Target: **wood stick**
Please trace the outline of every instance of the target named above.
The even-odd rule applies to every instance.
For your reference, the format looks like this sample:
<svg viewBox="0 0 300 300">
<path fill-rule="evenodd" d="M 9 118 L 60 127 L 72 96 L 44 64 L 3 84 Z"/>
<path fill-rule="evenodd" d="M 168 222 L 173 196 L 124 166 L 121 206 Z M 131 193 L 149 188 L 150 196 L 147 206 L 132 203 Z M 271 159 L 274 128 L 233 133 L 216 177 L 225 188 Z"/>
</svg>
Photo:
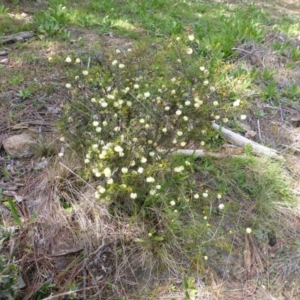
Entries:
<svg viewBox="0 0 300 300">
<path fill-rule="evenodd" d="M 197 149 L 198 150 L 186 149 L 179 149 L 171 153 L 175 154 L 192 155 L 193 155 L 196 157 L 212 157 L 219 158 L 238 157 L 242 157 L 242 155 L 231 154 L 229 153 L 221 153 L 207 152 L 203 150 Z"/>
<path fill-rule="evenodd" d="M 247 145 L 251 145 L 253 154 L 261 155 L 281 160 L 284 158 L 281 156 L 277 154 L 279 153 L 275 150 L 261 145 L 244 137 L 216 124 L 217 123 L 213 123 L 212 127 L 221 134 L 224 138 L 225 139 L 235 145 L 243 148 Z"/>
<path fill-rule="evenodd" d="M 32 31 L 24 31 L 26 32 L 21 32 L 14 34 L 0 37 L 0 44 L 4 44 L 12 42 L 21 41 L 23 41 L 30 38 L 34 36 L 34 32 Z"/>
</svg>

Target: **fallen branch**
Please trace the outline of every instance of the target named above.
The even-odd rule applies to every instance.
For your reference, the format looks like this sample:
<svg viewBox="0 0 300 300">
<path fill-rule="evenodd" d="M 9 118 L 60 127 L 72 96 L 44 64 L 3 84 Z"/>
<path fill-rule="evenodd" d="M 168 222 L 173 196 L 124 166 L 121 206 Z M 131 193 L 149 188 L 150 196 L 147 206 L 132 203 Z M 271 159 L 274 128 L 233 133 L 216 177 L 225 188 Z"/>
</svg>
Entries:
<svg viewBox="0 0 300 300">
<path fill-rule="evenodd" d="M 23 41 L 30 38 L 34 36 L 34 32 L 30 31 L 26 31 L 24 32 L 20 32 L 15 34 L 9 35 L 4 36 L 0 37 L 0 44 L 4 44 L 12 42 Z"/>
<path fill-rule="evenodd" d="M 221 153 L 207 152 L 203 150 L 197 149 L 198 150 L 184 149 L 179 149 L 175 151 L 174 150 L 173 154 L 194 155 L 196 157 L 213 157 L 217 158 L 240 157 L 243 155 L 239 155 L 228 153 Z"/>
<path fill-rule="evenodd" d="M 273 158 L 282 160 L 284 158 L 281 156 L 277 154 L 279 153 L 275 150 L 261 145 L 244 137 L 216 124 L 217 123 L 213 123 L 212 127 L 221 134 L 224 138 L 225 139 L 235 145 L 243 148 L 247 145 L 251 145 L 252 149 L 252 152 L 257 155 L 261 155 Z"/>
</svg>

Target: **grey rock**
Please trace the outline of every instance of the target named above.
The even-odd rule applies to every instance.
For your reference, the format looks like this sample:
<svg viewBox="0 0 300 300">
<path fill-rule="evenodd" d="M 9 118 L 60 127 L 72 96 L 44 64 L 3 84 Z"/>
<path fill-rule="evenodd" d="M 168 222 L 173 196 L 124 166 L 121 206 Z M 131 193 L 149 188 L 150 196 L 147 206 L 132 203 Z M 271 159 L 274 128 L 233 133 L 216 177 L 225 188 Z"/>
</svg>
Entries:
<svg viewBox="0 0 300 300">
<path fill-rule="evenodd" d="M 36 143 L 30 135 L 23 133 L 25 134 L 16 135 L 9 137 L 3 141 L 3 146 L 7 154 L 14 158 L 20 158 L 29 157 L 33 155 L 32 149 L 36 144 Z"/>
</svg>

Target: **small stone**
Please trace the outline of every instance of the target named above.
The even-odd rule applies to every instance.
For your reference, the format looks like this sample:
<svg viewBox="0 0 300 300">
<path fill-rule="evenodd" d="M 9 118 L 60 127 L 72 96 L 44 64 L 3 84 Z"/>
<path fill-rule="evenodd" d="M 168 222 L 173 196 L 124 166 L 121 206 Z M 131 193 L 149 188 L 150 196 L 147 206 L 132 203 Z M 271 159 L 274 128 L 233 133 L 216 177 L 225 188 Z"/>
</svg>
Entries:
<svg viewBox="0 0 300 300">
<path fill-rule="evenodd" d="M 8 58 L 5 58 L 0 60 L 0 64 L 8 64 L 9 61 Z"/>
<path fill-rule="evenodd" d="M 16 135 L 10 137 L 3 141 L 3 146 L 7 154 L 15 158 L 29 157 L 33 155 L 32 151 L 32 147 L 37 144 L 36 143 L 32 138 L 31 136 L 25 133 L 24 134 Z"/>
</svg>

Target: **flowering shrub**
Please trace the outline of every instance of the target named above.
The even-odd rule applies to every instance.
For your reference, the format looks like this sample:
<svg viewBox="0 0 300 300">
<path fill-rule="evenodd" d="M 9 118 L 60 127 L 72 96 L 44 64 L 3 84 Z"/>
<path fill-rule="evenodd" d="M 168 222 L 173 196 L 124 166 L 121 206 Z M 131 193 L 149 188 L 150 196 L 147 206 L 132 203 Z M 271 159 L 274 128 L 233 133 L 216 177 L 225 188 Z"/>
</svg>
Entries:
<svg viewBox="0 0 300 300">
<path fill-rule="evenodd" d="M 150 220 L 161 218 L 160 226 L 165 226 L 171 232 L 180 234 L 183 222 L 188 224 L 191 214 L 197 215 L 201 221 L 199 226 L 206 230 L 210 225 L 207 220 L 205 209 L 209 204 L 210 199 L 221 199 L 220 191 L 210 192 L 201 186 L 197 186 L 191 177 L 194 170 L 195 158 L 171 154 L 178 149 L 183 148 L 196 149 L 206 147 L 210 148 L 219 144 L 218 134 L 211 129 L 211 123 L 215 121 L 224 124 L 235 118 L 241 116 L 241 110 L 246 106 L 246 102 L 242 97 L 247 87 L 246 78 L 234 75 L 231 67 L 218 61 L 202 58 L 197 55 L 198 42 L 191 33 L 186 40 L 178 38 L 159 46 L 159 50 L 148 49 L 141 45 L 133 50 L 123 51 L 117 50 L 115 54 L 104 58 L 100 66 L 94 66 L 88 69 L 84 65 L 85 58 L 68 56 L 65 60 L 66 65 L 74 64 L 77 69 L 74 82 L 65 84 L 72 100 L 65 106 L 68 128 L 64 128 L 65 134 L 72 135 L 73 147 L 83 146 L 86 177 L 96 181 L 95 199 L 104 203 L 112 204 L 129 216 L 140 214 Z M 164 239 L 154 235 L 158 228 L 150 230 L 148 238 Z M 197 207 L 196 211 L 191 211 L 191 206 Z M 225 207 L 221 203 L 220 210 Z"/>
</svg>

